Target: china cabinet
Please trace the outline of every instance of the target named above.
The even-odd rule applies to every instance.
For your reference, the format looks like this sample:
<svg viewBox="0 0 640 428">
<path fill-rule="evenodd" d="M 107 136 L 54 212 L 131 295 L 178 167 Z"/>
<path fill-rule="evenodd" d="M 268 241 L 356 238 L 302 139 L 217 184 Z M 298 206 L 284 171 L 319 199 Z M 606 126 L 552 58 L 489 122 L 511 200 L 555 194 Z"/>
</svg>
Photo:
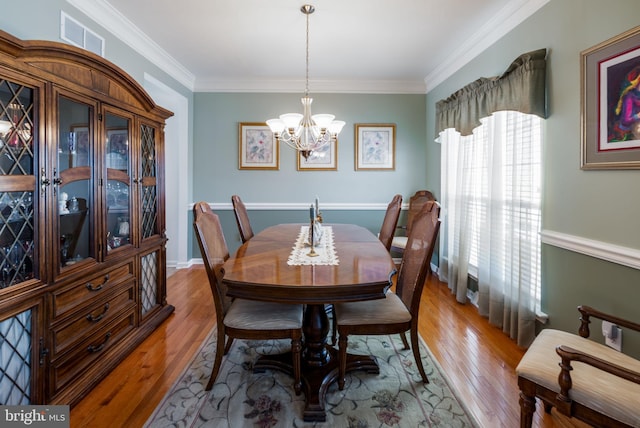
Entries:
<svg viewBox="0 0 640 428">
<path fill-rule="evenodd" d="M 35 404 L 75 404 L 165 319 L 174 309 L 166 300 L 164 185 L 164 122 L 172 113 L 156 105 L 137 82 L 116 66 L 97 55 L 58 42 L 42 41 L 22 41 L 0 30 L 0 405 Z"/>
</svg>

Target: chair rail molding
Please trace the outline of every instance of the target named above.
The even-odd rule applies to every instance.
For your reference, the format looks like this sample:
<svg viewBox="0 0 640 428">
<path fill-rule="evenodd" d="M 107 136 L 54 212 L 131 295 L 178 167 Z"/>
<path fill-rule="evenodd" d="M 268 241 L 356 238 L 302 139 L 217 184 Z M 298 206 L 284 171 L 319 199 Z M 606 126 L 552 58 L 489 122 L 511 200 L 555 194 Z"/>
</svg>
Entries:
<svg viewBox="0 0 640 428">
<path fill-rule="evenodd" d="M 640 250 L 634 248 L 626 247 L 586 238 L 572 235 L 550 230 L 543 230 L 541 233 L 541 242 L 545 244 L 551 245 L 590 256 L 636 269 L 640 269 Z"/>
<path fill-rule="evenodd" d="M 262 210 L 308 210 L 311 202 L 263 203 L 245 203 L 247 210 L 253 210 L 257 211 Z M 388 201 L 379 203 L 321 203 L 322 210 L 381 210 L 387 210 Z M 215 210 L 233 210 L 232 202 L 210 202 L 210 207 Z M 404 210 L 408 209 L 408 204 L 403 203 L 402 208 Z M 193 209 L 193 202 L 188 209 Z"/>
</svg>

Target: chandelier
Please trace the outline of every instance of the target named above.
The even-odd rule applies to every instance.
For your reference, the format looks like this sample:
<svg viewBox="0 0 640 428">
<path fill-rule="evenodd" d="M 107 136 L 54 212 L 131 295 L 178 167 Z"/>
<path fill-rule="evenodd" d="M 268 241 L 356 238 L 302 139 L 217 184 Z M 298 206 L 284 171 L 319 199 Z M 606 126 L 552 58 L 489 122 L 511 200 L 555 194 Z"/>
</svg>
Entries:
<svg viewBox="0 0 640 428">
<path fill-rule="evenodd" d="M 303 114 L 295 113 L 288 113 L 280 115 L 278 119 L 272 119 L 265 121 L 278 140 L 285 143 L 302 154 L 306 160 L 313 151 L 318 149 L 335 140 L 345 124 L 345 121 L 334 120 L 335 116 L 331 114 L 321 114 L 311 115 L 311 104 L 313 100 L 309 95 L 309 15 L 315 11 L 314 5 L 303 5 L 300 10 L 306 15 L 306 80 L 305 95 L 301 99 L 303 107 Z"/>
</svg>

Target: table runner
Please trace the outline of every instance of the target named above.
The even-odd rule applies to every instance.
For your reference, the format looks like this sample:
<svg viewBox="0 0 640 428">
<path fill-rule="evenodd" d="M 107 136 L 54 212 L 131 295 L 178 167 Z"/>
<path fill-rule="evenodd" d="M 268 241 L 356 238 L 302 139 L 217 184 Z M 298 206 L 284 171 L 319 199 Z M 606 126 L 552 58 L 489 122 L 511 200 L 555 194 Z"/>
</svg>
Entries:
<svg viewBox="0 0 640 428">
<path fill-rule="evenodd" d="M 338 265 L 339 261 L 334 244 L 332 226 L 322 226 L 322 232 L 320 236 L 320 241 L 315 247 L 315 252 L 319 255 L 315 257 L 310 257 L 307 255 L 310 251 L 309 240 L 309 226 L 301 226 L 300 232 L 287 262 L 288 265 Z"/>
</svg>

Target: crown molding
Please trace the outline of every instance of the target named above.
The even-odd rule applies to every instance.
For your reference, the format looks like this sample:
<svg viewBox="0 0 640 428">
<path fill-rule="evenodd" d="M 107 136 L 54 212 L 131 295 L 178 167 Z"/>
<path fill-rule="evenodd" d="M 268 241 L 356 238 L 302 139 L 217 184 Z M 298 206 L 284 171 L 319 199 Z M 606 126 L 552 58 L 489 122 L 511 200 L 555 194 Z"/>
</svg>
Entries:
<svg viewBox="0 0 640 428">
<path fill-rule="evenodd" d="M 425 82 L 420 80 L 409 81 L 397 80 L 315 80 L 311 79 L 309 84 L 313 93 L 394 94 L 426 94 Z M 197 79 L 195 87 L 196 92 L 236 92 L 269 93 L 304 93 L 305 81 L 300 79 L 277 80 L 273 79 L 251 80 L 213 79 Z"/>
<path fill-rule="evenodd" d="M 551 0 L 511 0 L 507 5 L 464 43 L 457 48 L 451 55 L 430 73 L 425 79 L 426 92 L 430 91 L 488 48 L 550 1 Z"/>
<path fill-rule="evenodd" d="M 164 50 L 130 21 L 127 17 L 123 15 L 107 2 L 103 0 L 65 0 L 70 4 L 95 21 L 116 37 L 175 79 L 193 92 L 195 85 L 195 76 Z"/>
</svg>

